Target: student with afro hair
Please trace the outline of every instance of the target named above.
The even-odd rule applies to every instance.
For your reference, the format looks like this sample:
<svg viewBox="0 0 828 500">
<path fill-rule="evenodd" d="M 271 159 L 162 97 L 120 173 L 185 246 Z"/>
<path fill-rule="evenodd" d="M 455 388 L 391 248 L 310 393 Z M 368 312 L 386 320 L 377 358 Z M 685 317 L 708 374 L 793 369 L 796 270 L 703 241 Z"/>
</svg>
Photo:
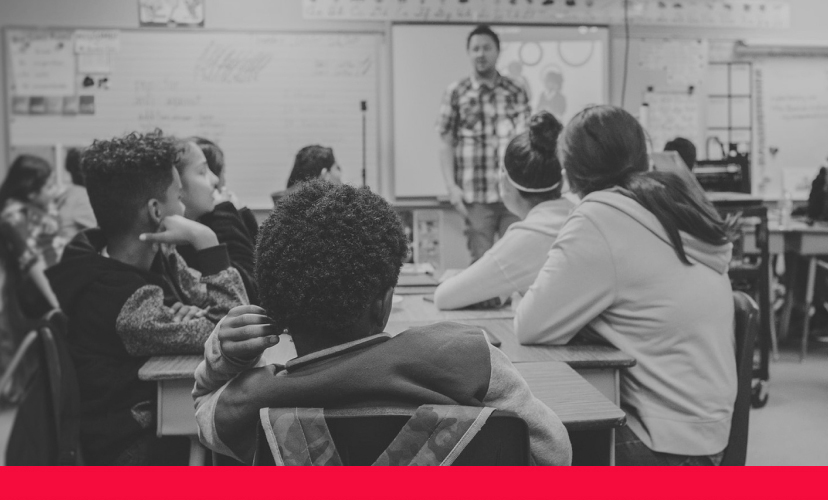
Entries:
<svg viewBox="0 0 828 500">
<path fill-rule="evenodd" d="M 387 202 L 367 189 L 310 180 L 284 198 L 261 227 L 257 249 L 256 270 L 262 308 L 254 306 L 235 307 L 215 329 L 205 344 L 205 360 L 197 367 L 194 395 L 200 439 L 208 448 L 250 463 L 256 450 L 260 408 L 346 408 L 376 406 L 416 406 L 427 404 L 491 407 L 514 412 L 529 424 L 531 455 L 536 464 L 570 464 L 571 447 L 566 430 L 555 413 L 533 396 L 528 386 L 506 356 L 489 344 L 481 329 L 449 322 L 413 328 L 393 337 L 383 332 L 391 312 L 393 291 L 408 248 L 400 220 Z M 277 342 L 285 328 L 292 338 L 298 355 L 284 366 L 264 364 L 260 355 Z"/>
</svg>

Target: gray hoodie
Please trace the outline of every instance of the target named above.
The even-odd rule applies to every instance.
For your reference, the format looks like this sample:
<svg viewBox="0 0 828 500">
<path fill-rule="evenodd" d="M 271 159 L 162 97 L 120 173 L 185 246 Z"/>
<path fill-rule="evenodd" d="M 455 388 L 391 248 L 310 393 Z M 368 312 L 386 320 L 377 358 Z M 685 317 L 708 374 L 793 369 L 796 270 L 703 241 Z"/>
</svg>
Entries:
<svg viewBox="0 0 828 500">
<path fill-rule="evenodd" d="M 682 264 L 659 220 L 634 200 L 615 189 L 588 194 L 574 210 L 549 253 L 547 261 L 516 311 L 515 331 L 522 344 L 564 344 L 587 324 L 638 362 L 622 378 L 621 397 L 631 430 L 652 450 L 682 455 L 712 455 L 726 448 L 737 385 L 734 348 L 732 291 L 727 272 L 733 245 L 713 246 L 681 233 L 685 251 L 692 265 Z"/>
</svg>

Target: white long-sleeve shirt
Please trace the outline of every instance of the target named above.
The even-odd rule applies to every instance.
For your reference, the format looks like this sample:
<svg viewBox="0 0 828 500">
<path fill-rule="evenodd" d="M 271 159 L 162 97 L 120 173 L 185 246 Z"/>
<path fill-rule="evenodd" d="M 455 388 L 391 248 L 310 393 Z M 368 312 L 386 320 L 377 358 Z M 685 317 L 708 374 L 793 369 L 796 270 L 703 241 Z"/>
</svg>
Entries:
<svg viewBox="0 0 828 500">
<path fill-rule="evenodd" d="M 435 305 L 440 309 L 455 309 L 464 307 L 497 297 L 508 296 L 515 292 L 524 293 L 535 280 L 559 231 L 575 205 L 570 199 L 564 197 L 557 200 L 543 202 L 535 206 L 523 221 L 512 224 L 500 240 L 479 259 L 468 268 L 439 285 L 435 292 Z"/>
<path fill-rule="evenodd" d="M 681 236 L 691 265 L 682 264 L 657 217 L 632 199 L 612 189 L 586 195 L 565 224 L 536 280 L 516 310 L 515 330 L 521 344 L 565 344 L 587 324 L 638 362 L 623 375 L 620 398 L 628 417 L 628 425 L 647 446 L 655 451 L 683 455 L 709 455 L 721 452 L 727 445 L 737 385 L 733 324 L 734 312 L 732 292 L 727 272 L 732 245 L 708 245 L 682 232 Z"/>
</svg>

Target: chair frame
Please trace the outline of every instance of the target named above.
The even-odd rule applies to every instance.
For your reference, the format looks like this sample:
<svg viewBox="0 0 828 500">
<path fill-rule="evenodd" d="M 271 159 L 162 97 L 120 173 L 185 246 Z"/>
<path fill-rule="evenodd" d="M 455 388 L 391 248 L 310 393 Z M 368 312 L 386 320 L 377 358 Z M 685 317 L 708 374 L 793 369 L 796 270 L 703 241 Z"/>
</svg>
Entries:
<svg viewBox="0 0 828 500">
<path fill-rule="evenodd" d="M 324 409 L 325 418 L 332 427 L 331 432 L 334 438 L 337 433 L 333 427 L 348 420 L 361 419 L 390 418 L 399 420 L 400 429 L 415 412 L 418 408 L 410 407 L 369 407 L 365 408 L 345 409 Z M 511 412 L 496 409 L 491 415 L 478 434 L 471 440 L 466 448 L 458 457 L 453 465 L 479 465 L 474 462 L 473 453 L 482 440 L 488 438 L 487 427 L 493 422 L 507 422 L 516 424 L 521 427 L 522 437 L 522 446 L 525 451 L 525 455 L 522 459 L 523 464 L 527 465 L 531 464 L 530 457 L 529 432 L 528 426 L 523 419 Z M 254 465 L 272 465 L 272 456 L 266 440 L 259 439 Z M 344 461 L 348 460 L 343 456 Z"/>
<path fill-rule="evenodd" d="M 771 348 L 778 357 L 771 299 L 771 283 L 772 269 L 769 245 L 770 235 L 768 220 L 767 207 L 752 205 L 748 206 L 731 204 L 726 206 L 716 206 L 722 215 L 733 214 L 737 215 L 741 218 L 758 218 L 759 222 L 754 226 L 756 247 L 759 251 L 758 275 L 752 278 L 757 293 L 759 312 L 759 339 L 760 361 L 753 374 L 752 404 L 754 408 L 761 408 L 767 403 L 770 374 L 770 353 Z M 742 242 L 737 242 L 743 245 L 744 237 L 744 232 L 742 232 Z"/>
</svg>

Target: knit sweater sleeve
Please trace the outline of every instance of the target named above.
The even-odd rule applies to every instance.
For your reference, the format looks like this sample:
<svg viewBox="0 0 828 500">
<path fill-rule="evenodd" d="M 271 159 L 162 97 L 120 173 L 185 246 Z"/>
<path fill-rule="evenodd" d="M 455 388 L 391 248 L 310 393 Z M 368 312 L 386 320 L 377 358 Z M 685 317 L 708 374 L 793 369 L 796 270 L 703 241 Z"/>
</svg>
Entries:
<svg viewBox="0 0 828 500">
<path fill-rule="evenodd" d="M 178 286 L 185 296 L 186 305 L 193 305 L 207 310 L 206 317 L 193 319 L 183 323 L 175 321 L 175 313 L 165 302 L 164 289 L 154 284 L 146 284 L 137 289 L 125 302 L 116 319 L 116 331 L 128 352 L 134 356 L 151 356 L 155 355 L 200 353 L 205 340 L 219 320 L 234 306 L 247 304 L 246 294 L 237 272 L 228 266 L 228 260 L 223 246 L 219 245 L 196 253 L 202 273 L 187 266 L 183 259 L 174 251 L 170 257 L 173 264 L 169 278 L 178 281 Z"/>
<path fill-rule="evenodd" d="M 533 395 L 527 383 L 506 356 L 499 349 L 489 346 L 491 362 L 491 373 L 489 387 L 483 403 L 487 406 L 515 413 L 527 423 L 529 430 L 530 448 L 532 459 L 535 465 L 571 465 L 572 457 L 572 449 L 568 433 L 560 419 L 553 410 L 544 404 Z"/>
</svg>

